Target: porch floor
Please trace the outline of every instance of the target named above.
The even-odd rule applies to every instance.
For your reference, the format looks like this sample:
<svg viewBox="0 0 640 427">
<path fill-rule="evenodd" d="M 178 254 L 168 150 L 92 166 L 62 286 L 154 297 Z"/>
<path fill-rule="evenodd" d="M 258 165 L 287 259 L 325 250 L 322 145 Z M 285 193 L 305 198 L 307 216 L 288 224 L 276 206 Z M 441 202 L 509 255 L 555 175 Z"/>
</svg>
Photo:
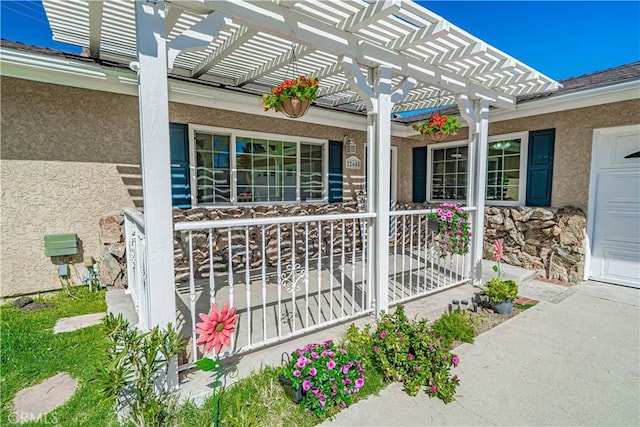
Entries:
<svg viewBox="0 0 640 427">
<path fill-rule="evenodd" d="M 332 261 L 323 257 L 321 270 L 315 268 L 317 261 L 305 268 L 301 266 L 291 275 L 291 265 L 286 265 L 279 271 L 270 268 L 263 273 L 260 269 L 234 273 L 232 277 L 234 286 L 229 287 L 229 273 L 216 273 L 214 277 L 215 303 L 218 307 L 227 302 L 234 306 L 240 316 L 232 342 L 234 352 L 242 352 L 269 344 L 336 323 L 344 322 L 372 311 L 375 296 L 370 291 L 368 280 L 363 281 L 366 269 L 360 259 L 351 260 L 342 267 L 342 262 L 337 255 Z M 454 256 L 447 262 L 440 260 L 430 261 L 430 268 L 418 269 L 417 253 L 412 256 L 390 255 L 389 300 L 391 304 L 415 298 L 421 295 L 431 293 L 464 281 L 462 265 L 463 257 Z M 191 337 L 194 322 L 201 322 L 198 313 L 208 313 L 211 303 L 211 284 L 208 278 L 195 279 L 192 288 L 189 282 L 180 282 L 176 288 L 177 319 L 176 324 L 188 341 L 186 353 L 179 361 L 180 366 L 191 361 L 194 352 L 200 352 L 200 348 L 195 348 Z"/>
</svg>

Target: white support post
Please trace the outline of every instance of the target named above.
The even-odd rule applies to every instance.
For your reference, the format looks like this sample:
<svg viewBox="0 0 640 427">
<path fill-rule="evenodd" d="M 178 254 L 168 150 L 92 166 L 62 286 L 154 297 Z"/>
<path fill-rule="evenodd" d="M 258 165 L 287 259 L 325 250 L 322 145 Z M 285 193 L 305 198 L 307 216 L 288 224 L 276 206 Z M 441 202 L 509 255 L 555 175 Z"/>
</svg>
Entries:
<svg viewBox="0 0 640 427">
<path fill-rule="evenodd" d="M 167 51 L 165 35 L 165 6 L 163 0 L 135 0 L 136 20 L 136 34 L 138 57 L 138 87 L 144 214 L 147 254 L 145 259 L 148 284 L 148 293 L 149 327 L 159 326 L 164 328 L 169 323 L 175 324 L 175 295 L 173 245 L 173 225 L 171 191 L 170 158 L 167 70 Z"/>
<path fill-rule="evenodd" d="M 464 95 L 460 95 L 458 105 L 462 116 L 469 125 L 469 137 L 468 156 L 469 160 L 468 169 L 467 206 L 476 208 L 473 218 L 471 249 L 472 277 L 475 285 L 481 285 L 482 279 L 482 266 L 484 231 L 484 214 L 486 187 L 488 141 L 489 106 L 487 99 L 471 101 Z"/>
<path fill-rule="evenodd" d="M 379 66 L 377 70 L 377 77 L 374 85 L 376 96 L 377 111 L 373 114 L 374 120 L 375 136 L 374 165 L 377 172 L 373 184 L 373 192 L 375 196 L 373 207 L 377 214 L 375 222 L 374 239 L 375 257 L 373 261 L 374 271 L 374 279 L 376 306 L 376 313 L 378 317 L 382 311 L 388 311 L 389 302 L 388 298 L 389 266 L 390 176 L 390 156 L 391 120 L 391 112 L 393 104 L 391 99 L 392 91 L 392 73 L 390 68 L 386 66 Z"/>
</svg>

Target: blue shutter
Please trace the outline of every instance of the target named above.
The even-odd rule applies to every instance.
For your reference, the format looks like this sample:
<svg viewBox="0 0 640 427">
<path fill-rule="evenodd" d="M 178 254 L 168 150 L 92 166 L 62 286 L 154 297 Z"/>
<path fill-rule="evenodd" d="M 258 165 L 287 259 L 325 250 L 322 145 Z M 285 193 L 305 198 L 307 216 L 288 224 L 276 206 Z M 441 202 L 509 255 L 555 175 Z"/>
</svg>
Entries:
<svg viewBox="0 0 640 427">
<path fill-rule="evenodd" d="M 188 131 L 188 126 L 184 124 L 170 123 L 171 170 L 172 198 L 172 206 L 183 209 L 191 208 L 191 194 L 189 172 L 189 154 Z"/>
<path fill-rule="evenodd" d="M 415 147 L 413 150 L 413 190 L 412 201 L 415 203 L 424 203 L 426 200 L 426 190 L 427 168 L 427 147 Z"/>
<path fill-rule="evenodd" d="M 549 130 L 534 131 L 530 132 L 529 137 L 527 173 L 527 181 L 526 206 L 551 206 L 551 201 L 553 170 L 553 163 L 555 136 L 555 129 L 547 129 Z"/>
<path fill-rule="evenodd" d="M 342 142 L 336 141 L 329 141 L 329 160 L 328 162 L 329 166 L 328 175 L 329 189 L 328 187 L 329 195 L 329 202 L 343 202 L 343 157 L 342 159 L 343 146 Z"/>
</svg>

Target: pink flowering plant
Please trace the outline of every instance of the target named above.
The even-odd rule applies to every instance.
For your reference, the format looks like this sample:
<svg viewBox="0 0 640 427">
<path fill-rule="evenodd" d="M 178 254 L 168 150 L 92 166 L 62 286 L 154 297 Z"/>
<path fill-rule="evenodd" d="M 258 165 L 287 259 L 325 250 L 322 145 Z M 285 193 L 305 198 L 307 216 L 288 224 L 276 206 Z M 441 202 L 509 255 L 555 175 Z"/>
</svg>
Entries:
<svg viewBox="0 0 640 427">
<path fill-rule="evenodd" d="M 469 245 L 472 234 L 470 227 L 468 213 L 461 208 L 461 204 L 457 203 L 442 203 L 436 212 L 429 214 L 429 217 L 439 221 L 438 230 L 439 236 L 438 245 L 441 257 L 445 257 L 448 254 L 454 254 L 463 255 L 469 252 Z"/>
<path fill-rule="evenodd" d="M 402 382 L 406 392 L 413 397 L 422 389 L 431 397 L 437 397 L 448 403 L 454 400 L 455 392 L 459 382 L 457 375 L 451 375 L 451 369 L 458 365 L 460 358 L 441 345 L 440 341 L 430 330 L 425 319 L 413 321 L 407 318 L 403 306 L 398 306 L 394 314 L 384 314 L 379 321 L 372 340 L 373 350 L 373 362 L 382 372 L 387 379 Z"/>
<path fill-rule="evenodd" d="M 500 265 L 502 260 L 504 259 L 504 244 L 503 239 L 499 239 L 494 242 L 494 257 L 497 263 L 493 268 L 497 275 L 497 276 L 484 285 L 483 290 L 491 302 L 495 303 L 499 303 L 507 301 L 514 301 L 517 299 L 518 287 L 515 281 L 511 280 L 504 280 L 502 277 L 502 273 Z"/>
<path fill-rule="evenodd" d="M 337 346 L 331 340 L 318 344 L 310 344 L 291 353 L 291 359 L 281 375 L 291 381 L 293 387 L 301 388 L 304 395 L 302 402 L 303 406 L 310 412 L 320 417 L 338 412 L 342 408 L 346 408 L 352 403 L 354 396 L 364 386 L 365 378 L 364 371 L 359 357 L 350 356 L 345 349 Z"/>
</svg>

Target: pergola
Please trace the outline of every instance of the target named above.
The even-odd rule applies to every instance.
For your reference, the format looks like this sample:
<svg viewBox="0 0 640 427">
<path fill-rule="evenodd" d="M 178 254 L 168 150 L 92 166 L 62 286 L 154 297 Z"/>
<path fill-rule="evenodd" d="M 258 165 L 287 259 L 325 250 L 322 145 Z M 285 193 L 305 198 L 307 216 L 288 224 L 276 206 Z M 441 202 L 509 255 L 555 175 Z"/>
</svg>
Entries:
<svg viewBox="0 0 640 427">
<path fill-rule="evenodd" d="M 138 81 L 145 225 L 147 252 L 146 269 L 149 286 L 150 327 L 175 321 L 175 304 L 167 79 L 168 74 L 244 89 L 258 94 L 265 93 L 286 78 L 293 51 L 299 72 L 321 79 L 317 105 L 356 111 L 367 111 L 368 208 L 375 216 L 370 255 L 375 267 L 374 284 L 378 311 L 386 309 L 389 241 L 389 153 L 392 114 L 457 103 L 462 116 L 469 126 L 469 187 L 467 205 L 475 209 L 472 259 L 477 273 L 482 259 L 483 221 L 489 106 L 513 110 L 518 96 L 558 90 L 558 83 L 480 40 L 412 1 L 314 0 L 233 1 L 229 0 L 122 0 L 104 1 L 76 0 L 42 0 L 56 40 L 86 47 L 93 58 L 130 64 L 138 73 Z M 256 113 L 261 109 L 256 96 Z"/>
</svg>

